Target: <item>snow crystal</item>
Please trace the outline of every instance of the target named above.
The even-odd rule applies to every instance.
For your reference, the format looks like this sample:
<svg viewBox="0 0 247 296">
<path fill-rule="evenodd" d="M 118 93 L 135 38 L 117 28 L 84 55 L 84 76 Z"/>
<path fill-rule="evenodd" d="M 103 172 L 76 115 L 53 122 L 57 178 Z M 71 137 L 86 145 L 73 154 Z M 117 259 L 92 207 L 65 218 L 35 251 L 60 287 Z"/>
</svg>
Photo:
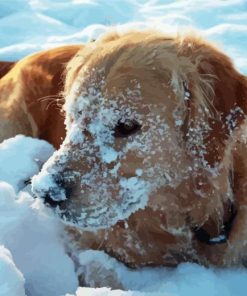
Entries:
<svg viewBox="0 0 247 296">
<path fill-rule="evenodd" d="M 230 110 L 230 113 L 226 116 L 225 121 L 226 124 L 229 132 L 231 134 L 237 125 L 238 121 L 240 121 L 240 119 L 245 117 L 244 111 L 238 106 L 234 107 L 236 108 Z"/>
<path fill-rule="evenodd" d="M 176 120 L 175 123 L 176 126 L 182 126 L 183 125 L 183 121 L 180 119 L 181 120 Z"/>
<path fill-rule="evenodd" d="M 136 172 L 136 175 L 140 177 L 143 173 L 143 170 L 141 169 L 136 169 L 135 174 Z"/>
</svg>

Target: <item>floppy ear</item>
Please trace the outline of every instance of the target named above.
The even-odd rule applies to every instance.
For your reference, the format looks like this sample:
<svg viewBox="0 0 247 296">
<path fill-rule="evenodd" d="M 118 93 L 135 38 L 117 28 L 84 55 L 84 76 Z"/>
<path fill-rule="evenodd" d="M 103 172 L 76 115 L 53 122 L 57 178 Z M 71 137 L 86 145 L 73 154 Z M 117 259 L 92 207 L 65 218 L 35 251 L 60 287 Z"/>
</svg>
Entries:
<svg viewBox="0 0 247 296">
<path fill-rule="evenodd" d="M 15 63 L 13 62 L 0 61 L 0 78 L 1 78 L 5 75 L 11 70 Z"/>
<path fill-rule="evenodd" d="M 212 74 L 214 78 L 213 86 L 214 90 L 214 96 L 211 101 L 216 111 L 221 113 L 223 119 L 225 119 L 234 108 L 239 107 L 244 111 L 246 111 L 246 107 L 244 103 L 246 94 L 246 78 L 237 71 L 228 57 L 221 53 L 214 50 L 212 54 L 204 60 L 202 60 L 199 66 L 199 71 L 200 75 Z M 231 129 L 235 129 L 232 126 Z M 243 116 L 240 117 L 243 119 Z"/>
<path fill-rule="evenodd" d="M 203 142 L 206 148 L 204 157 L 212 168 L 217 163 L 224 161 L 224 157 L 229 153 L 228 166 L 229 172 L 232 176 L 231 186 L 234 196 L 234 204 L 236 208 L 236 213 L 229 236 L 229 243 L 235 247 L 231 248 L 236 250 L 236 254 L 229 254 L 232 258 L 236 258 L 247 249 L 244 245 L 247 235 L 246 227 L 247 221 L 247 182 L 247 149 L 245 132 L 246 126 L 247 104 L 247 78 L 239 73 L 233 65 L 230 59 L 223 54 L 213 49 L 208 57 L 202 60 L 198 68 L 199 74 L 203 76 L 208 74 L 213 75 L 212 85 L 214 93 L 209 102 L 209 108 L 211 108 L 208 118 L 209 130 L 203 137 Z"/>
<path fill-rule="evenodd" d="M 195 92 L 195 86 L 191 85 L 191 100 L 188 107 L 188 116 L 185 129 L 188 136 L 185 141 L 189 141 L 192 134 L 196 132 L 198 123 L 204 121 L 204 130 L 197 131 L 203 135 L 201 146 L 204 146 L 203 158 L 207 163 L 211 167 L 223 160 L 227 140 L 234 130 L 242 124 L 247 112 L 247 79 L 235 69 L 230 59 L 216 49 L 210 46 L 206 47 L 205 53 L 199 53 L 204 57 L 200 59 L 197 69 L 198 73 L 197 86 L 200 89 Z M 204 97 L 204 106 L 198 105 L 198 92 Z M 201 147 L 198 147 L 197 153 L 200 153 Z"/>
<path fill-rule="evenodd" d="M 240 109 L 242 111 L 241 115 L 237 114 L 234 118 L 230 118 L 236 123 L 234 127 L 236 131 L 235 134 L 234 146 L 232 150 L 232 154 L 233 162 L 232 166 L 233 170 L 233 176 L 232 185 L 234 196 L 234 202 L 236 206 L 237 212 L 236 218 L 234 219 L 232 227 L 229 238 L 229 243 L 232 247 L 232 254 L 229 254 L 236 260 L 240 260 L 240 263 L 246 264 L 246 256 L 247 246 L 246 242 L 247 234 L 247 181 L 247 144 L 246 137 L 247 123 L 246 119 L 247 109 L 247 79 L 245 76 L 239 75 L 238 80 L 236 84 L 236 104 Z"/>
</svg>

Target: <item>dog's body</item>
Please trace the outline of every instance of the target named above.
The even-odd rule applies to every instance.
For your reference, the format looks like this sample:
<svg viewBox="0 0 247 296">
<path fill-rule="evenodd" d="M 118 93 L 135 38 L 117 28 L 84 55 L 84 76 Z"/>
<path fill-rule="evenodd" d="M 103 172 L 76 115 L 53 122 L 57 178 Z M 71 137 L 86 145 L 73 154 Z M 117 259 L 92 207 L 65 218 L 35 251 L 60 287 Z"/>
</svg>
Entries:
<svg viewBox="0 0 247 296">
<path fill-rule="evenodd" d="M 33 55 L 15 64 L 5 64 L 0 82 L 0 141 L 19 133 L 45 139 L 57 147 L 63 142 L 59 150 L 44 167 L 40 176 L 33 180 L 33 189 L 36 195 L 43 197 L 50 195 L 50 202 L 59 205 L 61 214 L 67 221 L 80 224 L 83 231 L 72 226 L 67 229 L 78 248 L 89 248 L 103 250 L 130 266 L 157 265 L 174 265 L 184 261 L 192 261 L 204 264 L 228 265 L 239 264 L 245 259 L 247 232 L 247 168 L 245 128 L 245 118 L 247 111 L 247 79 L 237 72 L 228 58 L 211 45 L 200 39 L 189 37 L 184 38 L 164 36 L 155 32 L 132 32 L 121 36 L 114 34 L 84 46 L 68 46 Z M 63 68 L 68 63 L 64 90 L 67 136 L 60 107 L 55 103 L 63 88 Z M 51 176 L 49 188 L 40 188 L 40 178 Z M 91 189 L 96 183 L 99 188 Z M 46 101 L 46 97 L 55 97 Z M 109 121 L 110 114 L 113 119 Z"/>
<path fill-rule="evenodd" d="M 21 133 L 26 135 L 40 138 L 48 141 L 58 148 L 65 134 L 64 118 L 60 111 L 58 106 L 61 99 L 61 93 L 63 89 L 63 74 L 65 65 L 75 54 L 82 46 L 66 46 L 50 50 L 48 50 L 25 58 L 17 63 L 3 62 L 0 65 L 0 76 L 3 76 L 0 81 L 0 87 L 1 91 L 0 98 L 0 120 L 1 124 L 0 137 L 0 142 L 4 139 Z"/>
</svg>

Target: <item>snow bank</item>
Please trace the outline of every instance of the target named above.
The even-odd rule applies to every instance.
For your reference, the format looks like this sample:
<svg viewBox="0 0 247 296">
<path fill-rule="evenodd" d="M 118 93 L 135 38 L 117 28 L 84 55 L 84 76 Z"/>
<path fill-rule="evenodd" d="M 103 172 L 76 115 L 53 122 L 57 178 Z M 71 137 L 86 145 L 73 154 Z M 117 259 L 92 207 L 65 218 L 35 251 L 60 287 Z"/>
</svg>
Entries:
<svg viewBox="0 0 247 296">
<path fill-rule="evenodd" d="M 0 145 L 0 180 L 7 182 L 13 186 L 17 192 L 25 186 L 24 182 L 29 180 L 30 177 L 39 172 L 41 166 L 49 157 L 54 152 L 54 148 L 51 145 L 44 141 L 18 135 L 16 137 L 3 141 Z"/>
<path fill-rule="evenodd" d="M 23 296 L 25 295 L 24 284 L 24 279 L 23 275 L 16 266 L 13 260 L 11 253 L 7 249 L 2 246 L 0 246 L 0 294 L 1 296 L 8 295 L 16 295 Z"/>
<path fill-rule="evenodd" d="M 73 292 L 76 288 L 78 284 L 72 260 L 66 255 L 61 237 L 62 231 L 62 227 L 52 214 L 43 204 L 41 200 L 34 200 L 28 193 L 22 192 L 16 195 L 12 187 L 8 183 L 0 182 L 0 244 L 4 245 L 11 253 L 13 257 L 14 263 L 22 273 L 25 279 L 25 287 L 27 295 L 44 296 L 58 296 L 68 292 Z M 18 294 L 8 294 L 15 296 L 20 295 Z M 2 278 L 0 273 L 0 283 Z"/>
<path fill-rule="evenodd" d="M 247 272 L 244 268 L 234 269 L 221 269 L 207 268 L 196 264 L 188 263 L 181 264 L 176 268 L 142 268 L 138 270 L 130 270 L 118 261 L 99 251 L 84 251 L 79 256 L 79 260 L 83 269 L 85 274 L 90 274 L 90 267 L 94 261 L 98 263 L 107 270 L 114 270 L 116 277 L 128 292 L 118 291 L 112 291 L 109 289 L 97 289 L 79 288 L 75 295 L 78 296 L 94 296 L 98 295 L 111 296 L 137 296 L 141 295 L 150 296 L 210 296 L 214 295 L 235 296 L 246 296 L 245 284 L 247 279 Z"/>
<path fill-rule="evenodd" d="M 25 278 L 25 290 L 27 295 L 44 296 L 56 296 L 75 291 L 78 284 L 73 262 L 65 252 L 62 239 L 63 227 L 50 210 L 44 206 L 41 200 L 36 200 L 26 192 L 15 193 L 25 186 L 23 182 L 38 172 L 42 163 L 44 163 L 54 150 L 51 145 L 43 141 L 22 136 L 15 136 L 17 137 L 4 141 L 0 146 L 0 245 L 4 245 L 9 251 L 1 249 L 0 288 L 0 295 L 11 295 L 15 296 L 24 295 L 20 287 L 23 286 Z M 11 288 L 11 293 L 4 292 Z M 13 276 L 7 276 L 12 272 Z"/>
<path fill-rule="evenodd" d="M 1 168 L 1 174 L 0 179 L 5 178 L 15 186 L 13 187 L 5 182 L 0 182 L 0 246 L 0 296 L 59 296 L 63 295 L 90 296 L 196 296 L 222 295 L 227 296 L 246 296 L 245 284 L 247 279 L 247 271 L 243 269 L 232 269 L 224 270 L 210 269 L 194 264 L 182 264 L 175 269 L 163 268 L 144 268 L 137 270 L 131 270 L 116 260 L 102 252 L 89 250 L 75 254 L 80 265 L 78 272 L 84 274 L 87 284 L 94 286 L 98 283 L 109 287 L 109 274 L 112 278 L 116 287 L 119 283 L 126 291 L 107 288 L 79 288 L 74 264 L 64 250 L 63 226 L 48 208 L 43 205 L 42 200 L 35 199 L 26 192 L 15 193 L 19 190 L 19 184 L 23 184 L 23 180 L 35 173 L 39 167 L 36 158 L 40 160 L 40 163 L 44 162 L 53 150 L 51 146 L 43 141 L 22 136 L 18 136 L 0 144 Z M 9 161 L 5 160 L 10 157 Z"/>
<path fill-rule="evenodd" d="M 246 0 L 212 0 L 208 1 L 200 0 L 182 0 L 178 1 L 166 0 L 116 0 L 112 1 L 98 0 L 17 0 L 7 1 L 3 0 L 0 4 L 0 26 L 1 30 L 0 41 L 0 59 L 15 60 L 33 52 L 63 44 L 87 42 L 110 28 L 115 27 L 120 30 L 128 28 L 140 28 L 151 27 L 165 31 L 174 32 L 183 29 L 197 28 L 210 39 L 220 43 L 225 51 L 235 60 L 237 66 L 247 74 L 247 59 L 245 53 L 245 49 L 247 45 L 247 31 Z"/>
</svg>

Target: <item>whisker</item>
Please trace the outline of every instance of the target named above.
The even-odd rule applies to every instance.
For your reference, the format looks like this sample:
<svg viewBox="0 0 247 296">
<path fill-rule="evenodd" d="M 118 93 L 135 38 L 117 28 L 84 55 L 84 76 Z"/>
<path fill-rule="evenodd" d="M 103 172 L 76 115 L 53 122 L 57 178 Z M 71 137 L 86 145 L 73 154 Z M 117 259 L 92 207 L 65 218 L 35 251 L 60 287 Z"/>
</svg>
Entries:
<svg viewBox="0 0 247 296">
<path fill-rule="evenodd" d="M 38 99 L 39 103 L 41 101 L 47 101 L 48 99 L 48 101 L 53 99 L 62 100 L 63 98 L 63 96 L 61 95 L 49 95 L 39 98 Z"/>
<path fill-rule="evenodd" d="M 49 101 L 47 105 L 46 106 L 45 110 L 48 110 L 50 106 L 55 102 L 53 101 Z"/>
<path fill-rule="evenodd" d="M 45 106 L 46 111 L 52 104 L 56 104 L 60 110 L 60 108 L 62 108 L 64 100 L 64 99 L 63 95 L 49 95 L 42 97 L 37 99 L 37 100 L 33 102 L 28 106 L 31 107 L 41 102 L 43 102 L 48 103 L 46 107 Z"/>
</svg>

